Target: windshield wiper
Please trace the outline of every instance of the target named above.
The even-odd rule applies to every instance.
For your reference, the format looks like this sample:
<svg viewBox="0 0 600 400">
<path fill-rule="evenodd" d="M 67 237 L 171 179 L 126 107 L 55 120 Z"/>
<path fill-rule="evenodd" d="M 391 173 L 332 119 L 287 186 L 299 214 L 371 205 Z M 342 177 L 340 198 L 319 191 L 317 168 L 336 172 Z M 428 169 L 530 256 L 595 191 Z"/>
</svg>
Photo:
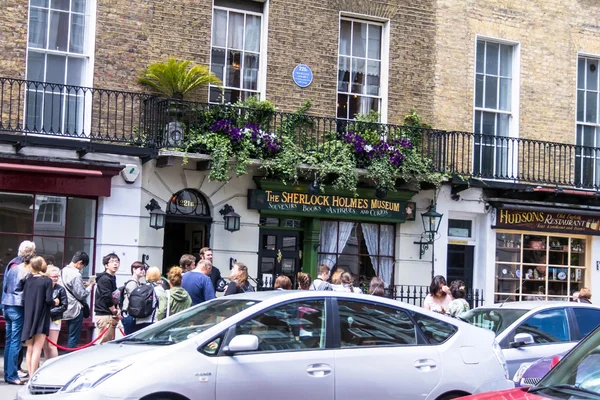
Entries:
<svg viewBox="0 0 600 400">
<path fill-rule="evenodd" d="M 125 338 L 118 341 L 116 342 L 121 343 L 141 344 L 160 345 L 171 345 L 176 343 L 175 341 L 166 339 L 158 339 L 154 340 L 150 339 L 143 339 L 135 337 L 131 337 L 133 338 Z"/>
<path fill-rule="evenodd" d="M 594 398 L 600 398 L 600 393 L 580 387 L 576 385 L 566 384 L 558 384 L 560 385 L 555 385 L 539 387 L 536 387 L 529 390 L 528 393 L 534 393 L 539 391 L 548 390 L 552 390 L 561 393 L 565 393 L 569 394 L 569 392 L 583 393 L 594 396 Z"/>
</svg>

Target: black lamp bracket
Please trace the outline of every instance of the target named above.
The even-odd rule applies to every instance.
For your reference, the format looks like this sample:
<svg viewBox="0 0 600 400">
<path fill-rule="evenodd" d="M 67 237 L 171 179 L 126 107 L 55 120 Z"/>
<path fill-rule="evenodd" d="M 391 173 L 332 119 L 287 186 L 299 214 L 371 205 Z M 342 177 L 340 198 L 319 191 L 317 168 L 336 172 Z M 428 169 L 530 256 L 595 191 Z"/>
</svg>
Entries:
<svg viewBox="0 0 600 400">
<path fill-rule="evenodd" d="M 157 209 L 161 209 L 161 208 L 157 201 L 153 198 L 152 198 L 148 204 L 144 207 L 150 212 L 151 212 Z"/>
<path fill-rule="evenodd" d="M 221 210 L 219 212 L 223 217 L 224 219 L 225 217 L 225 216 L 231 212 L 233 212 L 235 211 L 233 207 L 228 204 L 225 204 Z"/>
<path fill-rule="evenodd" d="M 424 233 L 422 233 L 419 241 L 415 241 L 414 244 L 418 244 L 420 248 L 419 255 L 419 259 L 422 259 L 422 257 L 429 248 L 429 246 L 433 244 L 435 239 L 433 236 L 429 236 L 428 234 Z"/>
</svg>

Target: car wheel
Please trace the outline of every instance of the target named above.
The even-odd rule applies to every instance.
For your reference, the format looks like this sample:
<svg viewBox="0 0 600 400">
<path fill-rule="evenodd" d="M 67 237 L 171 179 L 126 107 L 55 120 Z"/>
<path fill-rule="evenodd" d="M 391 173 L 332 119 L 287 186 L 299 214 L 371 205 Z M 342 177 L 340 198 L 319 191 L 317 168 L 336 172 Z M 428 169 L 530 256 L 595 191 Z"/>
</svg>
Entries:
<svg viewBox="0 0 600 400">
<path fill-rule="evenodd" d="M 450 400 L 459 398 L 464 396 L 468 396 L 469 394 L 470 393 L 460 392 L 454 392 L 452 393 L 447 393 L 437 398 L 436 400 Z"/>
</svg>

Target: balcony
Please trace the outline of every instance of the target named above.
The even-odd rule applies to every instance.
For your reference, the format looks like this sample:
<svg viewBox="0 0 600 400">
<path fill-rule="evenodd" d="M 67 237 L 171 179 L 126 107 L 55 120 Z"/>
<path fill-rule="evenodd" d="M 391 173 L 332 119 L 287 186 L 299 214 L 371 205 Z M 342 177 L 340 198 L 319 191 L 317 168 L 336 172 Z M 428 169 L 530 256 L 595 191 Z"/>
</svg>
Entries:
<svg viewBox="0 0 600 400">
<path fill-rule="evenodd" d="M 60 85 L 0 77 L 0 142 L 13 144 L 18 149 L 28 145 L 38 145 L 74 149 L 85 153 L 91 151 L 133 155 L 148 159 L 157 157 L 161 150 L 174 150 L 203 153 L 207 150 L 201 145 L 193 146 L 193 136 L 214 129 L 215 124 L 226 122 L 238 128 L 249 126 L 260 127 L 261 132 L 277 133 L 285 130 L 294 146 L 299 150 L 308 154 L 332 150 L 328 144 L 332 139 L 350 131 L 365 135 L 377 136 L 388 143 L 394 143 L 403 138 L 409 138 L 420 157 L 427 160 L 431 171 L 465 179 L 486 180 L 509 184 L 546 185 L 598 190 L 600 186 L 600 148 L 552 142 L 396 125 L 349 121 L 313 116 L 307 113 L 285 113 L 161 98 L 149 94 Z"/>
</svg>

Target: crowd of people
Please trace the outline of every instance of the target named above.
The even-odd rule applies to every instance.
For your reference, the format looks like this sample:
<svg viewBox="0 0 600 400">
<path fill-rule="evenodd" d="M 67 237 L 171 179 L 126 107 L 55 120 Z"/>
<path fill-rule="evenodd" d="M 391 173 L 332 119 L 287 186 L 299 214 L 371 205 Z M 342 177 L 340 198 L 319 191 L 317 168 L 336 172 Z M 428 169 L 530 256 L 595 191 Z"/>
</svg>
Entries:
<svg viewBox="0 0 600 400">
<path fill-rule="evenodd" d="M 6 341 L 4 355 L 4 378 L 7 383 L 20 385 L 38 369 L 42 352 L 46 360 L 58 356 L 57 343 L 63 320 L 68 331 L 67 350 L 75 350 L 79 345 L 83 320 L 91 315 L 88 298 L 94 295 L 94 322 L 99 334 L 99 344 L 114 340 L 117 327 L 122 327 L 123 333 L 128 335 L 190 307 L 215 298 L 218 291 L 225 296 L 254 291 L 246 264 L 234 262 L 227 282 L 221 275 L 221 271 L 212 264 L 213 253 L 210 248 L 200 249 L 198 262 L 193 254 L 185 254 L 180 258 L 179 265 L 171 267 L 165 278 L 158 267 L 150 267 L 138 260 L 130 265 L 130 277 L 119 287 L 116 277 L 121 261 L 117 254 L 111 253 L 102 258 L 104 271 L 84 282 L 82 272 L 90 262 L 89 255 L 82 251 L 76 252 L 68 265 L 63 268 L 47 264 L 44 258 L 35 255 L 35 242 L 25 241 L 20 244 L 17 256 L 7 264 L 2 290 L 2 303 L 6 326 Z M 275 279 L 273 290 L 291 290 L 334 291 L 354 293 L 364 293 L 355 283 L 355 278 L 351 273 L 338 268 L 332 273 L 328 265 L 319 265 L 315 280 L 306 273 L 298 273 L 294 284 L 288 275 L 280 275 Z M 464 281 L 455 280 L 448 286 L 445 278 L 439 274 L 432 281 L 423 308 L 457 317 L 469 310 Z M 385 283 L 380 277 L 372 277 L 367 293 L 374 296 L 386 296 Z M 584 287 L 575 301 L 588 302 L 592 294 Z M 27 371 L 18 370 L 24 358 L 27 366 Z"/>
</svg>

